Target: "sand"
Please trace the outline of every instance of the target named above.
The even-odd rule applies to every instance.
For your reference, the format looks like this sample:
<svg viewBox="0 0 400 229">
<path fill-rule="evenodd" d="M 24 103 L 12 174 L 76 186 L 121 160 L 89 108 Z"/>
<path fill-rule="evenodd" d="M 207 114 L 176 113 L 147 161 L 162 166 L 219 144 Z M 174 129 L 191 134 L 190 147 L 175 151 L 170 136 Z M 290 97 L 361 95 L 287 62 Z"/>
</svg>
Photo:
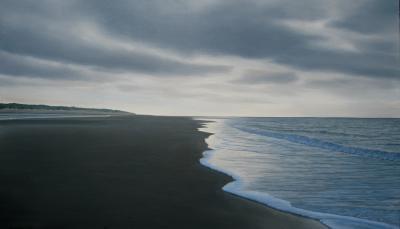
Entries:
<svg viewBox="0 0 400 229">
<path fill-rule="evenodd" d="M 144 116 L 123 116 L 119 117 L 19 120 L 0 121 L 0 228 L 110 228 L 148 228 L 225 228 L 234 229 L 269 228 L 273 229 L 286 228 L 306 229 L 325 228 L 319 222 L 274 210 L 256 203 L 222 192 L 221 187 L 230 181 L 230 177 L 201 166 L 199 160 L 207 146 L 204 140 L 208 134 L 197 131 L 200 123 L 189 118 Z"/>
</svg>

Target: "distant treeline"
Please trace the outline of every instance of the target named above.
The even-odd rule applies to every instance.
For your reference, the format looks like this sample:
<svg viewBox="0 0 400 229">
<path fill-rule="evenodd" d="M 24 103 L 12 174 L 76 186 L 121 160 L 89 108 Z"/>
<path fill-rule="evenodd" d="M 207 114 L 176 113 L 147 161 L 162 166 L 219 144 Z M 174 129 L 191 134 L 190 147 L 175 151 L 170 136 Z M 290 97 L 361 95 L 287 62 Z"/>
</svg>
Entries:
<svg viewBox="0 0 400 229">
<path fill-rule="evenodd" d="M 129 113 L 124 111 L 119 110 L 105 109 L 85 108 L 77 107 L 59 106 L 39 105 L 24 104 L 14 103 L 0 103 L 0 110 L 5 109 L 14 109 L 35 110 L 46 110 L 67 111 L 93 111 L 102 112 L 125 113 Z"/>
</svg>

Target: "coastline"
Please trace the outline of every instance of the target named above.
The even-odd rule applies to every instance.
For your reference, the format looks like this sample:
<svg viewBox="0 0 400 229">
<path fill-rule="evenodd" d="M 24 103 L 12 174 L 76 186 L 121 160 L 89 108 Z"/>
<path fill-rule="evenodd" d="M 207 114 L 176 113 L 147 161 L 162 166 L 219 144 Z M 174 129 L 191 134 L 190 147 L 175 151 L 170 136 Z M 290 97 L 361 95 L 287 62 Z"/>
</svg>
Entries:
<svg viewBox="0 0 400 229">
<path fill-rule="evenodd" d="M 240 178 L 230 172 L 216 166 L 208 162 L 208 161 L 212 156 L 215 152 L 207 143 L 207 139 L 211 136 L 215 134 L 207 130 L 207 123 L 214 122 L 214 121 L 198 118 L 194 119 L 199 122 L 201 126 L 197 129 L 201 132 L 205 133 L 210 135 L 205 139 L 205 143 L 208 149 L 203 152 L 203 157 L 200 158 L 199 162 L 205 167 L 212 171 L 216 171 L 222 174 L 230 177 L 230 181 L 220 189 L 234 197 L 242 199 L 244 201 L 248 201 L 259 205 L 267 211 L 275 211 L 278 213 L 283 214 L 288 218 L 284 220 L 286 221 L 292 217 L 299 217 L 301 220 L 308 221 L 304 228 L 314 229 L 321 228 L 331 228 L 322 222 L 318 218 L 314 218 L 303 214 L 292 212 L 282 209 L 278 207 L 274 207 L 274 205 L 270 205 L 262 201 L 260 197 L 267 194 L 261 193 L 252 193 L 255 195 L 249 196 L 243 193 L 240 193 L 236 190 L 240 189 L 241 183 Z M 285 201 L 272 197 L 277 205 L 284 204 L 289 204 Z M 303 228 L 301 224 L 299 225 L 295 225 L 295 228 Z"/>
<path fill-rule="evenodd" d="M 317 221 L 274 210 L 258 203 L 227 193 L 220 188 L 232 181 L 231 177 L 203 166 L 199 162 L 203 152 L 208 149 L 205 139 L 210 135 L 197 130 L 202 124 L 189 118 L 175 117 L 133 116 L 8 120 L 0 121 L 0 144 L 3 150 L 0 156 L 0 198 L 0 227 L 5 228 L 159 228 L 228 228 L 232 229 L 255 228 L 326 228 Z"/>
<path fill-rule="evenodd" d="M 279 199 L 264 192 L 245 190 L 244 187 L 245 180 L 233 172 L 224 168 L 223 164 L 218 165 L 211 161 L 215 153 L 218 153 L 219 147 L 213 148 L 214 140 L 210 140 L 210 138 L 214 138 L 218 131 L 213 127 L 209 128 L 217 121 L 213 119 L 203 118 L 195 119 L 204 123 L 200 129 L 198 130 L 210 134 L 210 137 L 206 139 L 209 147 L 203 154 L 203 156 L 200 160 L 200 162 L 203 166 L 231 177 L 231 181 L 223 186 L 222 189 L 226 192 L 244 199 L 255 202 L 261 205 L 275 210 L 281 212 L 316 221 L 326 228 L 347 228 L 353 226 L 356 228 L 382 228 L 393 229 L 398 228 L 397 226 L 380 222 L 357 218 L 351 216 L 337 215 L 329 213 L 316 212 L 295 207 L 291 205 L 291 203 L 283 199 Z"/>
</svg>

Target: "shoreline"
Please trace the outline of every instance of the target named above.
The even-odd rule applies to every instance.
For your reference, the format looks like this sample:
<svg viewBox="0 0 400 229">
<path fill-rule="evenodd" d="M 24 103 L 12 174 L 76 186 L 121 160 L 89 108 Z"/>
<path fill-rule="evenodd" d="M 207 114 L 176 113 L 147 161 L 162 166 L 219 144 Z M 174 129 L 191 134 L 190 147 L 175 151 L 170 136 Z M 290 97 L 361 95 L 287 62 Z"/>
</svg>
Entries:
<svg viewBox="0 0 400 229">
<path fill-rule="evenodd" d="M 218 150 L 212 148 L 207 142 L 208 149 L 203 152 L 203 156 L 200 160 L 201 164 L 211 170 L 219 172 L 230 177 L 231 181 L 223 186 L 222 190 L 230 194 L 259 204 L 263 206 L 280 212 L 289 214 L 318 222 L 326 228 L 340 228 L 349 224 L 352 224 L 360 226 L 364 229 L 364 226 L 371 227 L 375 227 L 393 229 L 399 228 L 394 225 L 384 223 L 350 216 L 337 215 L 329 213 L 318 212 L 302 209 L 292 206 L 290 202 L 282 199 L 279 199 L 266 193 L 251 191 L 246 191 L 241 189 L 242 185 L 242 178 L 227 170 L 211 163 L 209 161 Z M 212 119 L 200 119 L 194 119 L 204 124 L 198 130 L 211 135 L 206 140 L 211 136 L 217 134 L 212 132 L 207 125 L 214 122 Z M 342 225 L 343 221 L 347 223 Z"/>
<path fill-rule="evenodd" d="M 252 198 L 242 194 L 240 194 L 234 191 L 235 188 L 230 189 L 229 186 L 236 186 L 234 187 L 240 186 L 241 180 L 240 178 L 230 172 L 216 166 L 207 161 L 213 156 L 211 155 L 215 153 L 215 149 L 211 148 L 209 144 L 206 141 L 209 137 L 215 134 L 207 131 L 207 124 L 215 121 L 206 120 L 198 119 L 193 120 L 200 122 L 200 126 L 197 131 L 204 133 L 209 135 L 204 139 L 207 146 L 207 149 L 203 152 L 202 156 L 199 160 L 200 164 L 205 167 L 212 171 L 215 171 L 230 177 L 230 181 L 220 188 L 225 192 L 235 197 L 241 198 L 241 199 L 252 202 L 266 208 L 286 214 L 292 215 L 292 216 L 314 221 L 322 226 L 322 228 L 331 229 L 331 227 L 323 222 L 318 218 L 300 214 L 298 213 L 292 212 L 288 210 L 284 210 L 277 207 L 272 206 L 260 200 L 255 197 Z M 278 199 L 271 196 L 273 198 L 279 201 L 286 202 L 285 200 Z"/>
<path fill-rule="evenodd" d="M 0 121 L 0 145 L 3 149 L 0 155 L 0 228 L 29 228 L 33 229 L 56 228 L 70 229 L 103 228 L 117 229 L 130 228 L 189 228 L 193 229 L 214 228 L 242 229 L 247 228 L 294 228 L 298 229 L 325 228 L 319 222 L 275 210 L 250 200 L 225 192 L 221 188 L 233 180 L 229 176 L 201 165 L 199 160 L 208 148 L 205 140 L 209 134 L 199 131 L 200 123 L 190 118 L 173 117 L 139 116 L 117 116 L 102 118 L 30 119 Z"/>
</svg>

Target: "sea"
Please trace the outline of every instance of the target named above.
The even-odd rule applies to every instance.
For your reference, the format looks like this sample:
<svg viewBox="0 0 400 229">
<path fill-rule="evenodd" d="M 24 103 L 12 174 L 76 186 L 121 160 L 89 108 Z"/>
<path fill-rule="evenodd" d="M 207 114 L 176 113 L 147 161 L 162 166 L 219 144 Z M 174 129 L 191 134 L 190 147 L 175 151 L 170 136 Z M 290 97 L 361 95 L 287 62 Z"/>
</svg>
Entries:
<svg viewBox="0 0 400 229">
<path fill-rule="evenodd" d="M 275 209 L 315 219 L 333 229 L 367 229 L 400 228 L 400 119 L 346 118 L 200 118 L 207 121 L 201 131 L 212 133 L 206 140 L 210 150 L 205 151 L 200 161 L 205 166 L 232 176 L 234 181 L 222 187 L 225 191 L 266 205 Z"/>
</svg>

